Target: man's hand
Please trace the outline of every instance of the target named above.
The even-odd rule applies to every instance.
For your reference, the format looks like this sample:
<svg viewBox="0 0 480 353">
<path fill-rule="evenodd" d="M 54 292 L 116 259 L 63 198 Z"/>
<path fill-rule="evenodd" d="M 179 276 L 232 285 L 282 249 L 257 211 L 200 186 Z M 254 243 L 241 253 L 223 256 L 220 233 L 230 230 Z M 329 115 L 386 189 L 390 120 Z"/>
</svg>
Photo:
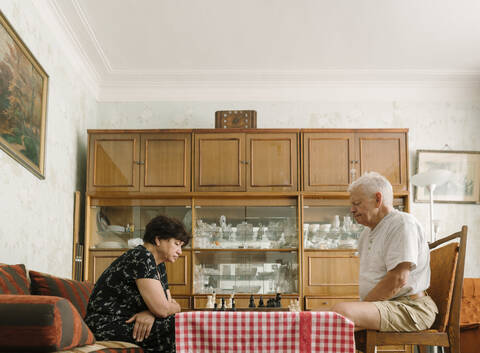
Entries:
<svg viewBox="0 0 480 353">
<path fill-rule="evenodd" d="M 125 322 L 128 323 L 135 322 L 133 330 L 133 337 L 136 341 L 141 342 L 149 336 L 152 327 L 155 320 L 155 317 L 150 311 L 146 310 L 141 312 L 134 315 L 129 319 Z"/>
</svg>

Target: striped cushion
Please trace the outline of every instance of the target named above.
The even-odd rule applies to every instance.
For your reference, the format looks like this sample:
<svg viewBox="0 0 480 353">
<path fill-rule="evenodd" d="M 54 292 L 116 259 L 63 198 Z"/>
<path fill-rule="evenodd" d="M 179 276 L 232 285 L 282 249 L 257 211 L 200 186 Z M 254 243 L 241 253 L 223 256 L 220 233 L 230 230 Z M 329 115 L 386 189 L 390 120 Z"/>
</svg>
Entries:
<svg viewBox="0 0 480 353">
<path fill-rule="evenodd" d="M 30 270 L 29 273 L 31 281 L 31 293 L 37 295 L 47 295 L 63 297 L 67 299 L 75 306 L 82 317 L 85 317 L 88 300 L 94 285 L 88 282 L 84 282 L 60 278 L 47 274 Z"/>
<path fill-rule="evenodd" d="M 29 285 L 29 281 L 28 281 L 25 267 L 23 264 L 13 265 L 8 265 L 0 264 L 0 294 L 30 294 Z"/>
<path fill-rule="evenodd" d="M 8 352 L 52 352 L 69 349 L 79 346 L 95 343 L 95 338 L 73 305 L 67 299 L 51 296 L 11 295 L 0 295 L 0 350 Z"/>
<path fill-rule="evenodd" d="M 66 351 L 56 352 L 59 353 L 143 353 L 143 349 L 135 344 L 125 342 L 117 341 L 99 341 L 95 343 L 95 344 L 76 348 Z"/>
</svg>

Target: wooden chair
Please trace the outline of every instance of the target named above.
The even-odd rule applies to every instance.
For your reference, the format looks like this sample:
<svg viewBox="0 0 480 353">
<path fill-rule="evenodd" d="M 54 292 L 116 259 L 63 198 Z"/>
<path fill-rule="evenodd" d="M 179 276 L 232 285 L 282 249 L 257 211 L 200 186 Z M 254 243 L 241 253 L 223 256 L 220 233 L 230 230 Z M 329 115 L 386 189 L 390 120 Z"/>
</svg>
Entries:
<svg viewBox="0 0 480 353">
<path fill-rule="evenodd" d="M 363 330 L 355 332 L 355 337 L 357 349 L 366 353 L 376 353 L 376 346 L 391 345 L 418 345 L 420 352 L 426 352 L 426 346 L 435 346 L 446 347 L 446 352 L 460 353 L 460 310 L 465 259 L 467 234 L 467 226 L 463 226 L 461 231 L 429 244 L 430 250 L 431 281 L 428 293 L 433 299 L 437 305 L 439 312 L 431 329 L 422 331 L 401 333 L 397 332 L 381 332 L 374 330 Z M 459 241 L 440 246 L 455 239 Z"/>
</svg>

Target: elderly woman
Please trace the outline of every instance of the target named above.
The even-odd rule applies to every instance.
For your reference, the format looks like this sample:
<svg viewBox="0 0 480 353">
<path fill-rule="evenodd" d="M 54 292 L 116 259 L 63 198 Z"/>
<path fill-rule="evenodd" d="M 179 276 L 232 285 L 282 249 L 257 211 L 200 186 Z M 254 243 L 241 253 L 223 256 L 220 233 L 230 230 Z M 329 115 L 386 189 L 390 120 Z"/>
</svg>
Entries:
<svg viewBox="0 0 480 353">
<path fill-rule="evenodd" d="M 129 250 L 113 262 L 103 273 L 96 283 L 89 300 L 85 321 L 95 335 L 98 340 L 117 340 L 133 342 L 141 346 L 145 352 L 175 352 L 175 327 L 174 314 L 181 311 L 179 304 L 171 297 L 168 285 L 165 262 L 175 262 L 182 253 L 182 247 L 190 242 L 190 236 L 180 221 L 164 216 L 159 216 L 148 222 L 143 239 L 145 243 Z"/>
</svg>

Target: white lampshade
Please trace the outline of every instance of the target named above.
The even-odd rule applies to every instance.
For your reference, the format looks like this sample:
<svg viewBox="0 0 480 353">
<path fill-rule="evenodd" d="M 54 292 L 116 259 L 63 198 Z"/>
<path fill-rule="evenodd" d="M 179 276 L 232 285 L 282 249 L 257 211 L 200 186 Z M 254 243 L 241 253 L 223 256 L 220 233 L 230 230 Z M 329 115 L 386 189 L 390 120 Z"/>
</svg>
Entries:
<svg viewBox="0 0 480 353">
<path fill-rule="evenodd" d="M 452 171 L 441 169 L 433 169 L 425 172 L 420 173 L 413 176 L 411 180 L 412 184 L 419 186 L 437 185 L 438 186 L 443 184 L 449 180 L 453 175 Z"/>
</svg>

